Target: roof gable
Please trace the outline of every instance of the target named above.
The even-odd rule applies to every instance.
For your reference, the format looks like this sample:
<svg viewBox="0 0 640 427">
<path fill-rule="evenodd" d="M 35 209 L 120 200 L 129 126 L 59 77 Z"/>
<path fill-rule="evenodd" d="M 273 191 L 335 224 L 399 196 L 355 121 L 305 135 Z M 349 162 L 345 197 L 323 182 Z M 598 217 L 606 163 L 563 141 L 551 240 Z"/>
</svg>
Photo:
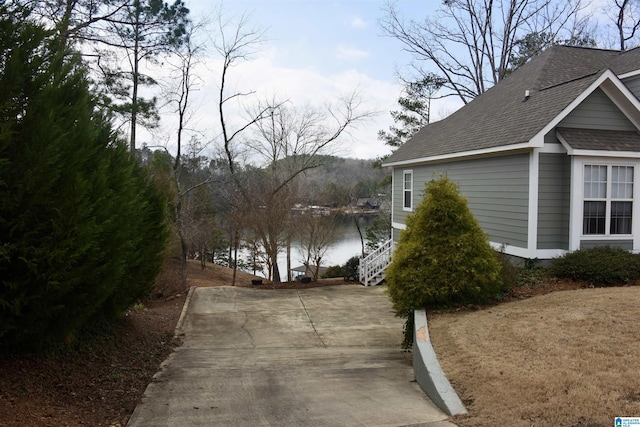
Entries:
<svg viewBox="0 0 640 427">
<path fill-rule="evenodd" d="M 416 160 L 427 160 L 459 156 L 465 153 L 500 151 L 511 148 L 531 146 L 535 143 L 542 143 L 543 132 L 549 132 L 549 124 L 562 118 L 601 83 L 615 78 L 614 87 L 623 86 L 608 67 L 622 73 L 627 73 L 640 66 L 640 50 L 624 52 L 554 46 L 549 49 L 471 102 L 445 119 L 426 126 L 404 145 L 394 152 L 384 165 L 411 163 Z M 530 96 L 525 97 L 525 90 Z"/>
</svg>

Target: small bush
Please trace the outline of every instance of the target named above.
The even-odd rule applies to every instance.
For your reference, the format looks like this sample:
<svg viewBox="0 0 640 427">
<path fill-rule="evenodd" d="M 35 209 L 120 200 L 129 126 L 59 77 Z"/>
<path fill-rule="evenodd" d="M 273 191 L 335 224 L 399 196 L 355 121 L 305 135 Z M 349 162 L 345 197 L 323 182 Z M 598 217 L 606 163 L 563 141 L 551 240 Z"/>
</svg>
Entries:
<svg viewBox="0 0 640 427">
<path fill-rule="evenodd" d="M 321 278 L 334 278 L 345 277 L 345 266 L 335 265 L 329 267 L 322 273 Z"/>
<path fill-rule="evenodd" d="M 487 237 L 469 209 L 465 198 L 460 195 L 457 185 L 445 177 L 427 183 L 424 200 L 418 205 L 415 213 L 407 218 L 407 228 L 402 232 L 386 276 L 387 289 L 397 316 L 410 318 L 414 309 L 478 303 L 500 295 L 504 290 L 501 267 L 496 254 L 487 241 Z M 413 340 L 408 326 L 405 330 L 405 346 Z"/>
<path fill-rule="evenodd" d="M 594 285 L 602 286 L 631 283 L 640 276 L 640 257 L 620 248 L 603 246 L 572 252 L 560 258 L 554 259 L 548 273 L 556 277 L 587 281 Z"/>
<path fill-rule="evenodd" d="M 427 184 L 424 199 L 417 208 L 415 214 L 408 217 L 406 230 L 401 233 L 392 262 L 387 271 L 387 288 L 397 314 L 401 316 L 410 311 L 425 307 L 436 307 L 484 302 L 504 290 L 500 264 L 497 255 L 488 243 L 487 238 L 469 209 L 465 198 L 460 195 L 456 184 L 443 177 Z"/>
<path fill-rule="evenodd" d="M 358 256 L 354 256 L 347 261 L 344 266 L 344 274 L 345 280 L 353 280 L 355 281 L 359 280 L 359 267 L 360 259 Z"/>
</svg>

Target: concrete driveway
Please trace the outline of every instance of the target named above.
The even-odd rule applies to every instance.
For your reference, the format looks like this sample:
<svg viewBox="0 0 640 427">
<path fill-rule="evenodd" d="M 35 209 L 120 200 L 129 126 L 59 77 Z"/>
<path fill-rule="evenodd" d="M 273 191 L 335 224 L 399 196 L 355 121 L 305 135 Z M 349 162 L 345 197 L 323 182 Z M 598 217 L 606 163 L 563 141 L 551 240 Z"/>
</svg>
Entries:
<svg viewBox="0 0 640 427">
<path fill-rule="evenodd" d="M 394 316 L 388 298 L 380 287 L 333 286 L 303 290 L 267 290 L 231 287 L 196 288 L 192 293 L 181 330 L 184 334 L 184 342 L 168 359 L 133 414 L 127 426 L 396 426 L 417 425 L 433 427 L 454 426 L 445 421 L 448 417 L 433 404 L 414 381 L 410 355 L 401 351 L 402 321 Z"/>
</svg>

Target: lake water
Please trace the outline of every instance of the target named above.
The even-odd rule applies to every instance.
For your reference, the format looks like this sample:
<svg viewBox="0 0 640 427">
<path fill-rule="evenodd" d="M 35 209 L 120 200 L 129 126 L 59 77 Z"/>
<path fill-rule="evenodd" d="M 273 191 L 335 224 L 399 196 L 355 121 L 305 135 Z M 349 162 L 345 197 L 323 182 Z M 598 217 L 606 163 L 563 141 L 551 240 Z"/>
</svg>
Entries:
<svg viewBox="0 0 640 427">
<path fill-rule="evenodd" d="M 338 236 L 340 237 L 329 247 L 321 262 L 321 266 L 326 267 L 334 265 L 342 265 L 353 256 L 361 256 L 362 250 L 360 237 L 353 218 L 346 217 L 340 222 Z M 294 268 L 303 265 L 303 257 L 300 253 L 300 243 L 293 242 L 291 249 L 291 267 Z M 282 252 L 279 256 L 278 260 L 278 264 L 282 280 L 286 280 L 286 253 Z M 365 234 L 365 229 L 373 222 L 374 215 L 361 218 L 360 224 L 363 235 Z"/>
</svg>

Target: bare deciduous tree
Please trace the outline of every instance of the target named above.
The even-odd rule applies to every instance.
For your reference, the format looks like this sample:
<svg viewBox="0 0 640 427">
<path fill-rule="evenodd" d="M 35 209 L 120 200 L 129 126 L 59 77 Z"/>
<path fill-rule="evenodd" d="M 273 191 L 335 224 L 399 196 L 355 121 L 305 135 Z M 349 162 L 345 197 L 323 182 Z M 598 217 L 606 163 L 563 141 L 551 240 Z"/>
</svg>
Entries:
<svg viewBox="0 0 640 427">
<path fill-rule="evenodd" d="M 214 230 L 212 208 L 212 204 L 207 202 L 210 198 L 207 185 L 214 180 L 211 168 L 204 176 L 201 172 L 206 170 L 201 164 L 205 159 L 200 155 L 207 144 L 201 144 L 198 139 L 192 134 L 185 154 L 185 139 L 192 114 L 191 104 L 193 92 L 199 88 L 202 82 L 195 69 L 200 62 L 204 49 L 203 45 L 196 41 L 205 24 L 188 22 L 184 30 L 184 38 L 182 43 L 174 45 L 166 59 L 166 64 L 170 70 L 169 77 L 164 96 L 178 118 L 174 144 L 176 152 L 172 165 L 172 178 L 176 190 L 175 211 L 176 230 L 181 244 L 181 260 L 184 268 L 191 247 L 197 240 L 200 252 Z"/>
<path fill-rule="evenodd" d="M 296 195 L 295 181 L 298 176 L 319 165 L 319 156 L 327 153 L 350 128 L 371 113 L 359 111 L 359 99 L 355 93 L 341 101 L 337 107 L 329 106 L 323 111 L 311 108 L 298 110 L 276 101 L 254 104 L 245 122 L 232 130 L 227 119 L 227 109 L 232 101 L 239 101 L 253 95 L 253 91 L 229 91 L 228 80 L 230 69 L 239 62 L 246 60 L 258 49 L 263 36 L 263 32 L 249 28 L 248 16 L 242 16 L 235 24 L 219 20 L 220 39 L 214 45 L 223 59 L 218 103 L 224 151 L 237 199 L 233 205 L 231 215 L 242 219 L 245 227 L 249 227 L 260 240 L 266 253 L 271 281 L 281 281 L 277 260 L 286 236 L 288 220 Z M 260 167 L 244 171 L 239 167 L 237 153 L 248 150 L 250 158 Z"/>
<path fill-rule="evenodd" d="M 247 195 L 246 206 L 258 206 L 259 216 L 247 224 L 261 240 L 272 268 L 272 280 L 279 281 L 280 277 L 277 261 L 278 255 L 290 234 L 289 225 L 292 206 L 301 198 L 297 190 L 296 179 L 307 171 L 320 166 L 321 155 L 332 149 L 340 136 L 351 126 L 367 115 L 357 113 L 357 97 L 345 98 L 338 108 L 329 107 L 325 112 L 309 107 L 299 110 L 283 105 L 270 109 L 269 116 L 255 123 L 255 132 L 247 142 L 247 146 L 259 165 L 263 167 L 260 185 L 247 186 L 240 192 Z M 264 111 L 263 107 L 258 106 L 257 111 Z"/>
<path fill-rule="evenodd" d="M 318 281 L 321 263 L 324 260 L 330 246 L 336 241 L 337 235 L 336 215 L 330 215 L 327 216 L 317 213 L 298 218 L 297 225 L 297 235 L 300 240 L 300 254 L 304 260 L 303 264 L 312 275 L 312 281 Z"/>
<path fill-rule="evenodd" d="M 445 0 L 436 16 L 426 18 L 422 23 L 413 19 L 404 20 L 393 3 L 387 5 L 385 18 L 380 23 L 386 34 L 399 40 L 407 52 L 411 53 L 418 62 L 414 67 L 416 71 L 426 77 L 428 68 L 435 68 L 438 75 L 446 79 L 445 87 L 466 104 L 508 75 L 510 59 L 516 53 L 515 49 L 519 40 L 531 33 L 546 34 L 549 40 L 573 40 L 581 37 L 586 30 L 587 22 L 580 16 L 582 9 L 581 0 L 558 1 L 554 0 Z"/>
<path fill-rule="evenodd" d="M 630 47 L 629 44 L 638 45 L 638 31 L 640 27 L 640 2 L 637 0 L 611 0 L 611 2 L 605 6 L 605 14 L 612 19 L 615 25 L 620 50 L 625 51 Z"/>
</svg>

